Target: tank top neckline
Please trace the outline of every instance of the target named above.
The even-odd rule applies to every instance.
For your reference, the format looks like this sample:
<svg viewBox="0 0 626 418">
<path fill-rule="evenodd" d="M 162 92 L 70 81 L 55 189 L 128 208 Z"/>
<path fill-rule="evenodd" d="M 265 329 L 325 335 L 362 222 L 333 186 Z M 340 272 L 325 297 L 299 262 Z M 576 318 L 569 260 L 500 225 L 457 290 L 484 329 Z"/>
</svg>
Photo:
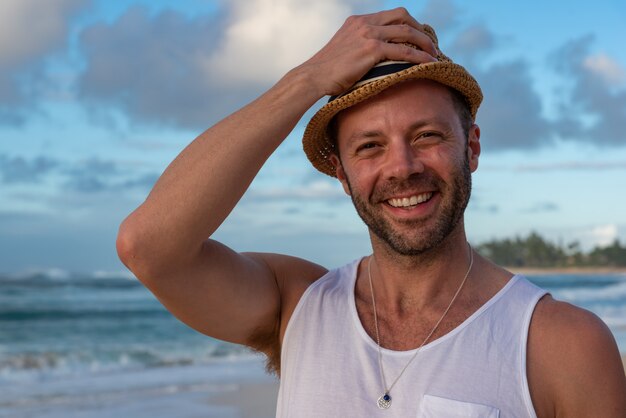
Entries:
<svg viewBox="0 0 626 418">
<path fill-rule="evenodd" d="M 506 294 L 511 287 L 517 282 L 520 276 L 514 275 L 503 287 L 472 314 L 456 327 L 444 335 L 424 345 L 420 351 L 425 351 L 450 339 L 467 327 L 488 309 Z M 365 330 L 360 320 L 356 306 L 355 294 L 355 290 L 358 268 L 365 256 L 354 261 L 351 267 L 350 276 L 350 280 L 346 284 L 348 288 L 349 307 L 353 322 L 358 332 L 365 343 L 374 349 L 378 349 L 377 343 L 369 335 Z M 381 352 L 387 356 L 409 356 L 414 355 L 418 348 L 407 350 L 392 350 L 381 346 Z"/>
</svg>

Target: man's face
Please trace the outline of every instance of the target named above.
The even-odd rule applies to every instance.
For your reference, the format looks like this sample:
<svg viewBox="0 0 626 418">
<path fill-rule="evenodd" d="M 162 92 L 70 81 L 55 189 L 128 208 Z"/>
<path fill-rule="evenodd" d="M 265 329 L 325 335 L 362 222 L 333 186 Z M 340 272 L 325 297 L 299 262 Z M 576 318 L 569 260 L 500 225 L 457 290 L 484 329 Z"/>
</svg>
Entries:
<svg viewBox="0 0 626 418">
<path fill-rule="evenodd" d="M 417 255 L 437 246 L 460 225 L 471 193 L 471 172 L 476 169 L 480 150 L 478 141 L 479 131 L 475 125 L 471 130 L 467 141 L 447 88 L 431 81 L 413 81 L 400 84 L 363 103 L 341 112 L 337 117 L 338 128 L 337 135 L 341 159 L 333 157 L 338 177 L 355 204 L 357 212 L 369 228 L 373 239 L 378 240 L 394 252 L 404 255 Z"/>
</svg>

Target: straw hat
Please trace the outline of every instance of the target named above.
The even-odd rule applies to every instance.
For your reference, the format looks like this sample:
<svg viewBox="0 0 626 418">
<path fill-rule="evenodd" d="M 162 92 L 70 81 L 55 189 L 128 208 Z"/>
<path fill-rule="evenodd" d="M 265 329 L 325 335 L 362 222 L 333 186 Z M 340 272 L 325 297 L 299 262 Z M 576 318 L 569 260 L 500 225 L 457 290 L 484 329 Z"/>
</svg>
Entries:
<svg viewBox="0 0 626 418">
<path fill-rule="evenodd" d="M 342 95 L 330 97 L 328 103 L 318 110 L 309 122 L 305 130 L 303 138 L 303 148 L 308 158 L 316 169 L 330 176 L 335 177 L 335 170 L 329 160 L 329 156 L 334 152 L 334 145 L 327 135 L 327 127 L 332 118 L 341 111 L 367 99 L 396 84 L 405 80 L 422 79 L 429 79 L 450 87 L 460 92 L 465 98 L 469 106 L 472 118 L 475 119 L 478 108 L 483 98 L 481 90 L 476 80 L 467 72 L 465 68 L 455 63 L 441 52 L 434 29 L 428 25 L 424 25 L 423 30 L 432 40 L 436 48 L 438 61 L 419 64 L 415 64 L 407 62 L 387 61 L 380 63 L 374 67 L 358 82 Z"/>
</svg>

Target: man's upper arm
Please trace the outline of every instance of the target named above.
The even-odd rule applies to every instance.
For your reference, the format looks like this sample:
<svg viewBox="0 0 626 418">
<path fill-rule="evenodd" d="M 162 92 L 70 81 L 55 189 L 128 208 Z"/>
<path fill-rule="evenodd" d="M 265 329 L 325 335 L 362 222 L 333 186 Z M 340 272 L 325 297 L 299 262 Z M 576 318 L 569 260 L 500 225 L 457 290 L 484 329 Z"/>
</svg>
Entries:
<svg viewBox="0 0 626 418">
<path fill-rule="evenodd" d="M 626 417 L 626 379 L 620 356 L 614 338 L 605 324 L 594 314 L 566 303 L 554 301 L 549 295 L 540 301 L 533 316 L 529 335 L 527 371 L 532 398 L 538 417 Z"/>
<path fill-rule="evenodd" d="M 291 287 L 297 286 L 307 280 L 311 281 L 323 274 L 321 267 L 301 259 L 274 254 L 246 254 L 238 253 L 218 242 L 211 240 L 206 240 L 198 254 L 183 265 L 175 266 L 165 272 L 140 279 L 155 295 L 167 309 L 179 319 L 194 329 L 218 339 L 241 344 L 250 344 L 250 337 L 265 333 L 278 335 L 284 294 L 293 294 Z M 293 271 L 294 277 L 284 277 Z"/>
</svg>

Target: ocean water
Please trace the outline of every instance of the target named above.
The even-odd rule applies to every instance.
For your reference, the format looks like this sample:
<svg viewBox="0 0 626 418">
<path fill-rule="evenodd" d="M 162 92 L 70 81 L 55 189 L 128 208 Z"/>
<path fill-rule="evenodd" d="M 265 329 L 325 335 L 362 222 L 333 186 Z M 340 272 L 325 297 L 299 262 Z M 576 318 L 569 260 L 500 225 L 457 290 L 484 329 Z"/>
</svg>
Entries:
<svg viewBox="0 0 626 418">
<path fill-rule="evenodd" d="M 527 277 L 535 284 L 549 291 L 555 299 L 568 302 L 586 309 L 598 315 L 610 328 L 615 338 L 621 353 L 626 354 L 626 273 L 619 274 L 564 274 L 532 275 Z"/>
<path fill-rule="evenodd" d="M 12 277 L 0 277 L 0 385 L 12 382 L 63 377 L 93 373 L 194 364 L 222 358 L 250 355 L 242 347 L 213 340 L 188 328 L 172 317 L 138 281 L 129 276 L 96 274 L 89 276 L 78 276 L 56 272 Z"/>
<path fill-rule="evenodd" d="M 0 276 L 0 416 L 84 416 L 67 414 L 67 408 L 73 408 L 81 402 L 107 404 L 131 393 L 154 395 L 179 391 L 211 392 L 221 390 L 225 382 L 263 374 L 262 363 L 258 357 L 243 347 L 214 340 L 191 330 L 171 316 L 141 284 L 128 274 L 97 273 L 89 275 L 77 275 L 59 271 L 50 271 L 27 274 Z M 612 274 L 530 276 L 532 281 L 551 292 L 557 299 L 566 300 L 595 312 L 608 324 L 615 336 L 622 352 L 626 352 L 626 275 Z"/>
</svg>

